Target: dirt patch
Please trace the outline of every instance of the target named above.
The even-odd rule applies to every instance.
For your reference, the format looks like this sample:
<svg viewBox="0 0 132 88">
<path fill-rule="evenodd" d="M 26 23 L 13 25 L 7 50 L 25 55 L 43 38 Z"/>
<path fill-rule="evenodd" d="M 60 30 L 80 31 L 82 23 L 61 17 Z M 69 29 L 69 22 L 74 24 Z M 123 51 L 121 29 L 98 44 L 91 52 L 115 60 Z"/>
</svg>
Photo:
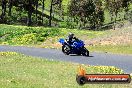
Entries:
<svg viewBox="0 0 132 88">
<path fill-rule="evenodd" d="M 102 37 L 96 38 L 89 40 L 87 40 L 85 41 L 86 45 L 90 46 L 99 45 L 122 45 L 120 44 L 124 45 L 128 44 L 132 44 L 132 26 L 130 27 L 126 28 L 128 29 L 122 29 L 124 28 L 120 29 L 114 30 L 109 33 L 108 34 L 108 35 Z"/>
</svg>

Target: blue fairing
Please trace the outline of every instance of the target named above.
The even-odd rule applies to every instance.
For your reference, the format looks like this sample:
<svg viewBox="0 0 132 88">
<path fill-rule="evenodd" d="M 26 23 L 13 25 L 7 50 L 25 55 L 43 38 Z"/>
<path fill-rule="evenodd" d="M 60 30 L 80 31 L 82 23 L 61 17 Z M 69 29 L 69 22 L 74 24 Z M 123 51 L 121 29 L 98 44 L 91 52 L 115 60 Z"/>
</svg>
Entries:
<svg viewBox="0 0 132 88">
<path fill-rule="evenodd" d="M 84 42 L 80 40 L 78 41 L 74 41 L 73 45 L 72 46 L 76 48 L 79 48 L 84 46 Z"/>
<path fill-rule="evenodd" d="M 64 39 L 60 39 L 59 42 L 62 44 L 64 44 L 65 40 Z"/>
</svg>

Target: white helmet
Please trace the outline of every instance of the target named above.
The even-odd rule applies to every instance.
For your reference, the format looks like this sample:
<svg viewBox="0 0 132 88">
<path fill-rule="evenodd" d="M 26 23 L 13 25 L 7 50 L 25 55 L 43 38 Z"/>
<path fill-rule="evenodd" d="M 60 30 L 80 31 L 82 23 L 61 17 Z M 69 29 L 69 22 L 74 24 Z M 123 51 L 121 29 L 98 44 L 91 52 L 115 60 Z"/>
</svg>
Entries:
<svg viewBox="0 0 132 88">
<path fill-rule="evenodd" d="M 73 33 L 69 33 L 69 36 L 70 38 L 74 36 L 74 34 Z"/>
</svg>

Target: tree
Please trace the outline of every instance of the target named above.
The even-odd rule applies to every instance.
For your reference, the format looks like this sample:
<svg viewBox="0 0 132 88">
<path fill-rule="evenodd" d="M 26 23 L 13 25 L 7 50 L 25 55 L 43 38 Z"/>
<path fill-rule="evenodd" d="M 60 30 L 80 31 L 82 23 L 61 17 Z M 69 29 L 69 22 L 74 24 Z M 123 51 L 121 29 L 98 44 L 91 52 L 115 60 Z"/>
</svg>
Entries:
<svg viewBox="0 0 132 88">
<path fill-rule="evenodd" d="M 69 16 L 74 18 L 74 19 L 78 17 L 79 8 L 80 4 L 79 6 L 80 1 L 78 0 L 71 0 L 68 6 L 68 14 Z"/>
<path fill-rule="evenodd" d="M 85 27 L 85 25 L 89 23 L 89 26 L 93 29 L 94 29 L 98 26 L 102 24 L 104 21 L 104 11 L 102 9 L 102 4 L 101 0 L 100 1 L 99 3 L 99 1 L 95 2 L 91 0 L 80 0 L 82 1 L 78 0 L 72 0 L 70 4 L 69 3 L 69 7 L 68 9 L 70 10 L 68 10 L 71 17 L 74 17 L 78 19 L 78 22 L 80 22 L 80 27 L 83 27 L 81 26 Z"/>
<path fill-rule="evenodd" d="M 106 6 L 112 16 L 112 19 L 114 16 L 114 31 L 115 29 L 115 25 L 117 17 L 118 12 L 119 12 L 122 7 L 122 0 L 106 0 Z"/>
<path fill-rule="evenodd" d="M 123 6 L 125 13 L 124 18 L 125 20 L 125 15 L 127 15 L 129 10 L 129 5 L 130 7 L 131 0 L 123 0 L 122 4 L 122 8 Z"/>
<path fill-rule="evenodd" d="M 2 11 L 1 18 L 3 21 L 6 14 L 6 9 L 7 1 L 6 0 L 2 0 Z"/>
<path fill-rule="evenodd" d="M 53 7 L 53 0 L 51 0 L 50 9 L 50 15 L 49 22 L 49 26 L 51 26 L 52 17 Z"/>
<path fill-rule="evenodd" d="M 42 0 L 42 24 L 43 22 L 43 17 L 45 5 L 44 1 L 45 3 L 45 0 Z"/>
<path fill-rule="evenodd" d="M 34 4 L 35 6 L 36 14 L 35 12 L 36 16 L 36 23 L 37 21 L 37 15 L 38 5 L 38 1 L 40 0 L 35 0 Z"/>
<path fill-rule="evenodd" d="M 34 9 L 32 5 L 33 5 L 33 1 L 31 0 L 27 0 L 26 4 L 27 14 L 28 14 L 27 23 L 28 26 L 31 26 L 32 21 L 31 17 L 33 12 L 33 8 Z"/>
<path fill-rule="evenodd" d="M 53 10 L 54 12 L 53 8 L 56 8 L 54 7 L 59 5 L 60 6 L 59 4 L 63 1 L 61 0 L 51 0 L 50 7 L 50 13 L 49 22 L 49 26 L 51 26 L 51 24 L 53 16 Z"/>
<path fill-rule="evenodd" d="M 13 0 L 9 0 L 9 10 L 8 15 L 11 16 L 12 8 L 13 4 Z"/>
<path fill-rule="evenodd" d="M 104 15 L 104 10 L 102 2 L 102 0 L 97 0 L 93 3 L 95 3 L 95 14 L 93 15 L 97 16 L 95 18 L 97 19 L 94 19 L 94 23 L 95 21 L 94 25 L 95 23 L 95 27 L 100 27 L 102 24 L 103 26 L 104 18 L 105 20 Z"/>
<path fill-rule="evenodd" d="M 132 24 L 132 10 L 130 10 L 127 14 L 127 15 L 126 19 L 130 21 Z"/>
<path fill-rule="evenodd" d="M 54 14 L 58 14 L 60 17 L 61 19 L 62 17 L 62 11 L 63 13 L 62 8 L 62 0 L 54 0 L 53 5 L 54 5 L 53 14 L 54 17 Z"/>
<path fill-rule="evenodd" d="M 80 0 L 71 0 L 68 6 L 68 14 L 71 17 L 71 21 L 72 21 L 72 17 L 74 22 L 75 23 L 79 24 L 79 28 L 81 28 L 84 22 L 85 16 L 84 16 L 83 6 L 82 7 L 84 0 L 81 1 Z M 69 19 L 68 20 L 69 20 Z M 68 22 L 69 22 L 69 21 Z"/>
</svg>

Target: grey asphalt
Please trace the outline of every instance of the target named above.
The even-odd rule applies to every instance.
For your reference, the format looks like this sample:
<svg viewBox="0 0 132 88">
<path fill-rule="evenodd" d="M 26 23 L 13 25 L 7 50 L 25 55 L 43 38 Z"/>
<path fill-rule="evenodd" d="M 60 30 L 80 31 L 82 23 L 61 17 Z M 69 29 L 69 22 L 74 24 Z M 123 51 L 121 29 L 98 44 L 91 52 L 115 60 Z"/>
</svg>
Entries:
<svg viewBox="0 0 132 88">
<path fill-rule="evenodd" d="M 111 66 L 115 66 L 123 70 L 124 70 L 125 73 L 132 73 L 132 55 L 122 55 L 114 54 L 104 53 L 100 53 L 94 52 L 90 53 L 90 57 L 78 56 L 74 55 L 70 56 L 64 55 L 61 51 L 61 50 L 52 49 L 36 48 L 32 47 L 16 46 L 0 46 L 0 51 L 13 51 L 17 52 L 30 56 L 39 57 L 48 59 L 52 60 L 53 58 L 53 60 L 66 61 L 70 62 L 83 64 L 94 65 L 98 65 Z"/>
</svg>

